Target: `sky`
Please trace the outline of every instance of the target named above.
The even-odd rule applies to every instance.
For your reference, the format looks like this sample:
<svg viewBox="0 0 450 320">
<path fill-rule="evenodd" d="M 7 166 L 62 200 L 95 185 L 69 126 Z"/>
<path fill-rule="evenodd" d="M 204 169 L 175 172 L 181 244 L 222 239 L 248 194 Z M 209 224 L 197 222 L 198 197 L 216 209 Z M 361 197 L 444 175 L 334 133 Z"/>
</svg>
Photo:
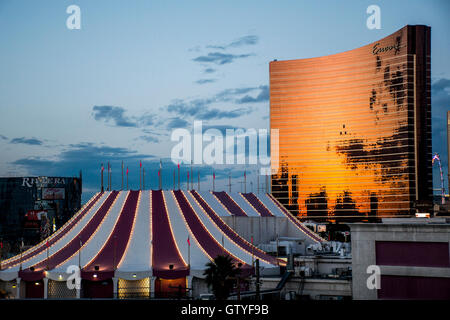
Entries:
<svg viewBox="0 0 450 320">
<path fill-rule="evenodd" d="M 162 158 L 164 185 L 169 189 L 173 184 L 173 172 L 177 165 L 169 161 L 174 143 L 170 139 L 171 131 L 180 127 L 191 129 L 194 120 L 202 120 L 204 128 L 269 128 L 269 61 L 317 57 L 349 50 L 371 43 L 396 31 L 407 24 L 424 24 L 432 27 L 432 109 L 433 151 L 441 155 L 445 177 L 447 173 L 446 111 L 450 109 L 450 43 L 448 35 L 450 28 L 450 1 L 327 1 L 203 0 L 181 1 L 48 0 L 42 1 L 0 0 L 0 176 L 78 176 L 81 169 L 83 176 L 83 203 L 100 189 L 100 163 L 112 162 L 113 188 L 120 188 L 120 168 L 122 160 L 130 170 L 130 187 L 137 188 L 139 184 L 139 160 L 147 170 L 147 186 L 157 188 L 157 169 Z M 232 178 L 232 190 L 242 192 L 243 166 L 215 166 L 217 190 L 227 188 L 229 174 Z M 369 30 L 366 25 L 368 5 L 377 4 L 381 10 L 381 29 Z M 66 22 L 70 15 L 65 11 L 71 4 L 80 7 L 81 29 L 68 30 Z M 203 189 L 210 189 L 213 169 L 210 165 L 194 166 L 195 185 L 199 169 Z M 247 191 L 256 187 L 257 166 L 247 166 Z M 433 171 L 434 188 L 439 189 L 439 176 L 437 166 Z M 186 180 L 187 166 L 182 166 L 182 182 Z"/>
</svg>

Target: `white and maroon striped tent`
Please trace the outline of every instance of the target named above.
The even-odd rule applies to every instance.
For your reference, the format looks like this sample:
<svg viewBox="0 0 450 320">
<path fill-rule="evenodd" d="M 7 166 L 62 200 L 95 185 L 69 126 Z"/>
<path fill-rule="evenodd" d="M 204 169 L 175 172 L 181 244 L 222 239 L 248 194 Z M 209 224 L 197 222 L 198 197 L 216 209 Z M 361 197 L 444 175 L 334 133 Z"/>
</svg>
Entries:
<svg viewBox="0 0 450 320">
<path fill-rule="evenodd" d="M 67 223 L 47 239 L 19 255 L 2 262 L 0 274 L 0 281 L 10 281 L 17 279 L 27 282 L 35 282 L 47 279 L 54 281 L 65 281 L 69 275 L 67 268 L 72 265 L 81 267 L 81 278 L 87 281 L 103 281 L 109 279 L 137 280 L 146 278 L 177 279 L 194 276 L 202 278 L 207 263 L 220 254 L 227 254 L 241 267 L 244 273 L 253 273 L 252 263 L 256 259 L 260 259 L 260 265 L 266 274 L 277 273 L 280 265 L 285 265 L 285 262 L 267 254 L 240 236 L 227 225 L 221 217 L 234 215 L 238 216 L 285 217 L 304 234 L 306 240 L 312 242 L 324 241 L 304 226 L 270 195 L 266 194 L 240 193 L 184 191 L 150 191 L 114 191 L 98 193 Z"/>
</svg>

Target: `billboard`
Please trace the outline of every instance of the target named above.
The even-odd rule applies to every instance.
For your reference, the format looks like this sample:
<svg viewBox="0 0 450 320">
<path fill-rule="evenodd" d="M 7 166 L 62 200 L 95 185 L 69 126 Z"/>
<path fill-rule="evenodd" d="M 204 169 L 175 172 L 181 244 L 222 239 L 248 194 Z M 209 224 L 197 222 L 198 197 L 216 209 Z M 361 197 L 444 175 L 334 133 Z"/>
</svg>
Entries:
<svg viewBox="0 0 450 320">
<path fill-rule="evenodd" d="M 24 227 L 24 228 L 39 229 L 41 224 L 41 221 L 43 216 L 47 217 L 47 211 L 45 210 L 30 210 L 25 214 Z"/>
<path fill-rule="evenodd" d="M 42 199 L 47 200 L 59 200 L 64 199 L 65 195 L 65 189 L 63 188 L 43 188 L 42 191 Z"/>
</svg>

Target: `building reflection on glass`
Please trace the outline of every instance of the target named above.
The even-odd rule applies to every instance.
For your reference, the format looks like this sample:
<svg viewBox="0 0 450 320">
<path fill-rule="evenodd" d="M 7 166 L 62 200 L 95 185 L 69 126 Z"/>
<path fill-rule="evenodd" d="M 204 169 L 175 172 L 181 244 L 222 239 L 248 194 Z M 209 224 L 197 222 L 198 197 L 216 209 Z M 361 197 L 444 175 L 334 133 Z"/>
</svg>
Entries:
<svg viewBox="0 0 450 320">
<path fill-rule="evenodd" d="M 369 220 L 375 222 L 377 218 L 411 214 L 415 212 L 414 205 L 421 201 L 428 201 L 432 196 L 431 155 L 430 55 L 430 28 L 425 26 L 406 26 L 388 37 L 357 49 L 333 55 L 316 58 L 270 62 L 270 82 L 271 128 L 279 130 L 279 172 L 272 176 L 272 194 L 295 215 L 321 220 L 332 219 L 343 221 Z"/>
</svg>

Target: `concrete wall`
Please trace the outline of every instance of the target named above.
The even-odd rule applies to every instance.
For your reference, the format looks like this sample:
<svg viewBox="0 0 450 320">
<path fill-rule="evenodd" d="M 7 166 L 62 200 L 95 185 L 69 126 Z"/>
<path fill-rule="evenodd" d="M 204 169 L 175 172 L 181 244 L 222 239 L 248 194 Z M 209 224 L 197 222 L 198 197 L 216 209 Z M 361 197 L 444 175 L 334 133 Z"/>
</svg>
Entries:
<svg viewBox="0 0 450 320">
<path fill-rule="evenodd" d="M 352 241 L 352 266 L 353 288 L 353 298 L 359 300 L 374 300 L 378 298 L 376 289 L 368 289 L 367 284 L 367 279 L 371 275 L 367 273 L 367 267 L 371 265 L 376 265 L 376 253 L 375 246 L 377 241 L 438 242 L 450 242 L 450 225 L 440 220 L 433 224 L 433 219 L 428 220 L 408 219 L 404 219 L 378 224 L 350 224 Z M 450 277 L 450 268 L 415 267 L 395 266 L 380 266 L 381 275 L 409 276 L 428 277 Z"/>
<path fill-rule="evenodd" d="M 194 299 L 198 299 L 200 295 L 201 294 L 208 293 L 212 293 L 210 289 L 209 289 L 205 279 L 194 277 L 193 276 L 192 283 L 192 296 Z"/>
<path fill-rule="evenodd" d="M 281 293 L 281 297 L 283 300 L 288 292 L 295 292 L 296 294 L 300 294 L 304 296 L 309 296 L 312 300 L 320 299 L 326 296 L 333 296 L 346 297 L 350 298 L 352 295 L 352 291 L 351 280 L 322 279 L 310 278 L 300 279 L 302 278 L 291 278 L 286 284 Z M 276 287 L 281 278 L 262 278 L 261 290 L 272 289 Z"/>
</svg>

